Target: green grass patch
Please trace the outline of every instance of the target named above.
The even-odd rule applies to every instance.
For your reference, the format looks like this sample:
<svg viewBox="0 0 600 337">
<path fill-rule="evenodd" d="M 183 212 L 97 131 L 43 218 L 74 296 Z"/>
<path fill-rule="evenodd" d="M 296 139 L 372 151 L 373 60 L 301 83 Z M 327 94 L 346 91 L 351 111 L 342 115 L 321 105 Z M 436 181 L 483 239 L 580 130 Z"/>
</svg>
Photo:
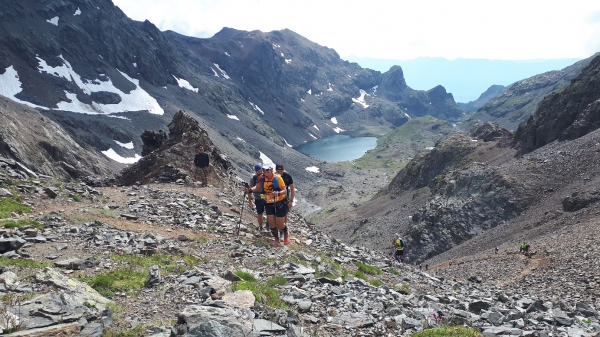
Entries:
<svg viewBox="0 0 600 337">
<path fill-rule="evenodd" d="M 237 271 L 233 273 L 242 279 L 242 280 L 252 282 L 257 281 L 255 277 L 250 273 L 242 271 Z"/>
<path fill-rule="evenodd" d="M 18 214 L 25 213 L 30 213 L 31 209 L 29 206 L 21 205 L 20 198 L 14 198 L 10 197 L 4 199 L 0 201 L 0 218 L 9 218 L 13 212 Z"/>
<path fill-rule="evenodd" d="M 117 291 L 124 292 L 129 292 L 136 291 L 143 287 L 148 277 L 148 273 L 136 271 L 132 268 L 122 268 L 103 274 L 82 278 L 82 280 L 88 284 L 102 295 L 108 297 L 114 296 Z"/>
<path fill-rule="evenodd" d="M 354 273 L 354 277 L 367 281 L 368 281 L 368 278 L 363 272 L 357 271 Z"/>
<path fill-rule="evenodd" d="M 50 267 L 54 264 L 50 263 L 38 262 L 33 260 L 25 259 L 12 259 L 5 257 L 0 257 L 0 265 L 3 266 L 8 266 L 8 265 L 26 268 L 39 268 Z"/>
<path fill-rule="evenodd" d="M 394 269 L 388 269 L 387 271 L 391 274 L 395 275 L 399 275 L 399 272 Z"/>
<path fill-rule="evenodd" d="M 280 299 L 282 291 L 273 287 L 276 285 L 283 285 L 287 284 L 287 280 L 282 276 L 278 276 L 270 279 L 263 283 L 256 281 L 243 281 L 235 282 L 232 287 L 233 291 L 242 290 L 250 290 L 253 294 L 256 300 L 257 301 L 271 307 L 291 310 L 292 308 Z"/>
<path fill-rule="evenodd" d="M 364 273 L 372 275 L 378 275 L 382 274 L 382 271 L 379 269 L 373 266 L 361 263 L 356 263 L 355 265 L 357 266 L 358 270 Z"/>
<path fill-rule="evenodd" d="M 80 196 L 76 195 L 73 195 L 72 198 L 75 202 L 81 202 L 81 200 L 82 200 Z"/>
<path fill-rule="evenodd" d="M 384 284 L 383 283 L 383 282 L 379 280 L 375 279 L 371 279 L 367 281 L 372 285 L 376 287 L 378 287 Z"/>
<path fill-rule="evenodd" d="M 10 228 L 21 228 L 27 226 L 33 226 L 38 229 L 42 229 L 43 227 L 39 222 L 32 220 L 21 219 L 19 220 L 8 220 L 0 221 L 0 225 L 1 227 Z"/>
<path fill-rule="evenodd" d="M 481 332 L 479 330 L 462 326 L 444 326 L 437 328 L 429 329 L 417 332 L 412 335 L 414 337 L 477 337 L 481 336 Z"/>
</svg>

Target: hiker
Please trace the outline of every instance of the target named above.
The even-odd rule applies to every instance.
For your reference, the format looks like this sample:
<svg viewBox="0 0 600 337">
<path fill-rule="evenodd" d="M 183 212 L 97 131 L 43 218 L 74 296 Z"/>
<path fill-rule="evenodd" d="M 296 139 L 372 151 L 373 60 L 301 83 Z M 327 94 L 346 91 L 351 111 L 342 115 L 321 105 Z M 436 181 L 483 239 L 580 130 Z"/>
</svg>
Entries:
<svg viewBox="0 0 600 337">
<path fill-rule="evenodd" d="M 286 194 L 285 184 L 281 176 L 275 175 L 273 172 L 273 164 L 265 164 L 263 167 L 263 174 L 262 179 L 259 180 L 255 186 L 249 188 L 249 191 L 253 192 L 253 193 L 262 191 L 261 198 L 264 196 L 265 204 L 265 212 L 267 216 L 267 220 L 272 234 L 275 239 L 273 246 L 280 246 L 279 230 L 283 231 L 284 235 L 284 244 L 290 243 L 288 229 L 285 225 L 285 217 L 287 213 L 287 205 L 284 201 Z"/>
<path fill-rule="evenodd" d="M 254 203 L 256 207 L 257 214 L 257 218 L 259 229 L 259 231 L 267 231 L 266 226 L 264 226 L 264 219 L 265 201 L 262 197 L 261 199 L 262 189 L 255 192 L 248 191 L 248 198 L 249 208 L 252 209 L 253 207 L 252 203 L 252 199 L 254 199 Z M 263 168 L 261 164 L 256 164 L 254 167 L 255 173 L 252 177 L 249 182 L 249 186 L 256 186 L 263 176 Z"/>
<path fill-rule="evenodd" d="M 403 263 L 404 261 L 404 256 L 403 258 L 405 245 L 403 238 L 397 237 L 394 242 L 395 251 L 394 253 L 394 257 L 398 262 Z"/>
<path fill-rule="evenodd" d="M 204 150 L 203 146 L 199 146 L 198 151 L 198 152 L 195 156 L 194 160 L 194 164 L 196 168 L 196 178 L 201 171 L 202 173 L 202 185 L 200 186 L 206 187 L 207 185 L 207 179 L 209 167 L 209 158 L 208 154 L 205 153 Z"/>
<path fill-rule="evenodd" d="M 527 243 L 523 242 L 520 247 L 519 252 L 522 253 L 525 251 L 526 244 Z"/>
<path fill-rule="evenodd" d="M 287 205 L 288 211 L 292 208 L 295 195 L 295 188 L 292 176 L 285 170 L 283 164 L 276 164 L 275 169 L 277 174 L 282 177 L 285 184 L 286 190 L 286 196 L 285 200 Z M 285 225 L 287 229 L 288 216 L 286 212 L 285 221 Z M 284 235 L 281 231 L 280 236 Z"/>
</svg>

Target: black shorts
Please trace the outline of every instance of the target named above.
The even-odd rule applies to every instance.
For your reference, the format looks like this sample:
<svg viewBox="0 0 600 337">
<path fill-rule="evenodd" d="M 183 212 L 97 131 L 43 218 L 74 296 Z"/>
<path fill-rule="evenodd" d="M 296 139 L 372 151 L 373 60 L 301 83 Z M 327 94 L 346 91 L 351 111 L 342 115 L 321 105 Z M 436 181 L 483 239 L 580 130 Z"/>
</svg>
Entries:
<svg viewBox="0 0 600 337">
<path fill-rule="evenodd" d="M 394 256 L 401 255 L 399 256 L 403 256 L 404 250 L 396 250 Z"/>
<path fill-rule="evenodd" d="M 282 201 L 274 203 L 268 204 L 265 205 L 266 214 L 269 215 L 274 215 L 277 217 L 284 217 L 286 216 L 288 211 L 288 207 L 286 203 Z"/>
<path fill-rule="evenodd" d="M 255 199 L 255 205 L 257 213 L 257 214 L 261 214 L 264 213 L 265 209 L 265 200 L 263 199 Z"/>
</svg>

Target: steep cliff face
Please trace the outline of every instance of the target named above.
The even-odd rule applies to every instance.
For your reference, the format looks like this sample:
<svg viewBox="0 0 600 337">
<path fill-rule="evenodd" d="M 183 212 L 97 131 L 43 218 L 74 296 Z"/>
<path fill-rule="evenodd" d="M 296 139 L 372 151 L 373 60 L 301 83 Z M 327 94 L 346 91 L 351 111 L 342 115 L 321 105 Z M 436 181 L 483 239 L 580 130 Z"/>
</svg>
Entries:
<svg viewBox="0 0 600 337">
<path fill-rule="evenodd" d="M 572 82 L 563 89 L 548 96 L 542 101 L 533 116 L 528 119 L 526 123 L 520 126 L 516 133 L 515 142 L 519 154 L 524 154 L 532 151 L 556 140 L 571 140 L 582 136 L 600 127 L 600 55 L 592 60 Z"/>
<path fill-rule="evenodd" d="M 509 86 L 503 91 L 490 100 L 477 111 L 470 119 L 473 121 L 477 120 L 486 121 L 494 121 L 498 123 L 503 127 L 510 130 L 516 130 L 518 126 L 526 121 L 535 111 L 541 101 L 549 94 L 566 86 L 576 77 L 580 74 L 583 68 L 589 64 L 594 57 L 590 57 L 563 69 L 544 73 L 519 81 Z"/>
</svg>

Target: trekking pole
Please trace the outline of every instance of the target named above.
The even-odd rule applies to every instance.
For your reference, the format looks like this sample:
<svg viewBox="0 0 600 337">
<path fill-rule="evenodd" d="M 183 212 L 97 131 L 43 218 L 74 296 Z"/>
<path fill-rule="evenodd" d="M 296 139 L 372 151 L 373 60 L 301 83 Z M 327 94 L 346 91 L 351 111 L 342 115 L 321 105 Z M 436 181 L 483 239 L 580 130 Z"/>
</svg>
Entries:
<svg viewBox="0 0 600 337">
<path fill-rule="evenodd" d="M 242 196 L 241 201 L 240 217 L 238 223 L 237 231 L 237 235 L 239 238 L 241 224 L 242 220 L 244 206 L 245 200 L 246 192 L 245 190 Z"/>
</svg>

